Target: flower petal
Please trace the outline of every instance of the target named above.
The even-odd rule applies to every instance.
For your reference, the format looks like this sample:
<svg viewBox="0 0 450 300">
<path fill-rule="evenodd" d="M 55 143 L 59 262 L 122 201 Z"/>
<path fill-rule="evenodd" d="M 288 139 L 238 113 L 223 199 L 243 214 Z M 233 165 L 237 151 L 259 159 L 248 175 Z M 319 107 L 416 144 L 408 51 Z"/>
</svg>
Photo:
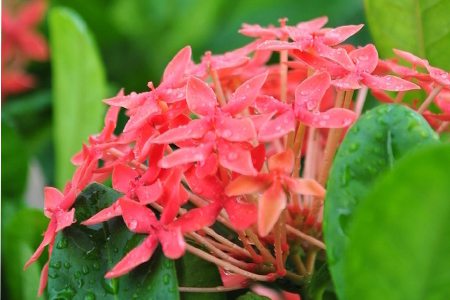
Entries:
<svg viewBox="0 0 450 300">
<path fill-rule="evenodd" d="M 155 250 L 158 245 L 158 238 L 153 234 L 149 236 L 139 245 L 126 254 L 126 256 L 119 261 L 105 276 L 105 278 L 113 278 L 121 276 L 127 273 L 137 266 L 149 260 L 153 254 Z"/>
<path fill-rule="evenodd" d="M 183 164 L 195 162 L 202 161 L 206 160 L 208 156 L 211 151 L 211 147 L 203 144 L 198 147 L 189 147 L 181 148 L 176 150 L 172 153 L 162 158 L 159 162 L 159 166 L 166 169 Z"/>
<path fill-rule="evenodd" d="M 258 135 L 258 140 L 262 142 L 266 142 L 271 141 L 286 135 L 288 133 L 295 130 L 295 122 L 296 122 L 294 114 L 292 111 L 287 111 L 274 119 L 268 121 L 260 127 Z"/>
<path fill-rule="evenodd" d="M 386 76 L 378 76 L 367 74 L 362 74 L 362 78 L 363 78 L 362 82 L 370 88 L 391 91 L 406 91 L 416 89 L 420 89 L 420 87 L 413 83 L 395 76 L 388 75 Z"/>
<path fill-rule="evenodd" d="M 219 161 L 220 165 L 233 171 L 245 175 L 256 175 L 257 172 L 253 165 L 252 161 L 251 152 L 243 148 L 236 144 L 224 141 L 220 141 L 218 144 L 218 151 Z"/>
<path fill-rule="evenodd" d="M 357 72 L 372 73 L 375 69 L 378 63 L 378 52 L 373 44 L 369 44 L 365 46 L 354 50 L 349 53 L 349 54 L 356 66 Z"/>
<path fill-rule="evenodd" d="M 162 246 L 163 252 L 165 256 L 171 259 L 178 259 L 185 253 L 186 243 L 184 239 L 180 227 L 171 227 L 170 230 L 162 229 L 158 231 L 158 238 Z"/>
<path fill-rule="evenodd" d="M 286 195 L 278 181 L 275 181 L 270 188 L 266 190 L 260 198 L 258 204 L 258 231 L 259 235 L 263 237 L 268 235 L 279 218 L 281 212 L 285 209 L 286 205 L 287 199 Z"/>
<path fill-rule="evenodd" d="M 270 182 L 270 178 L 266 175 L 260 176 L 260 175 L 255 177 L 251 176 L 240 176 L 235 179 L 229 183 L 225 189 L 225 194 L 228 196 L 233 196 L 249 194 L 258 193 L 264 190 L 269 186 Z"/>
<path fill-rule="evenodd" d="M 313 113 L 306 110 L 300 110 L 297 117 L 300 122 L 304 123 L 308 126 L 316 128 L 342 128 L 346 127 L 350 125 L 355 121 L 357 117 L 356 113 L 350 110 L 341 108 L 332 108 L 325 112 L 315 112 Z"/>
<path fill-rule="evenodd" d="M 56 218 L 51 218 L 47 228 L 44 234 L 44 237 L 42 241 L 38 247 L 33 254 L 25 264 L 24 269 L 28 268 L 31 264 L 38 260 L 42 253 L 45 247 L 53 242 L 56 235 L 56 227 L 57 225 Z"/>
<path fill-rule="evenodd" d="M 73 208 L 69 211 L 61 211 L 56 214 L 57 225 L 56 232 L 58 232 L 63 229 L 70 226 L 75 222 L 75 217 L 74 219 L 75 213 L 75 209 Z"/>
<path fill-rule="evenodd" d="M 57 189 L 53 187 L 45 187 L 44 190 L 44 205 L 47 218 L 48 217 L 52 217 L 48 214 L 60 207 L 61 204 L 64 198 L 64 195 Z"/>
<path fill-rule="evenodd" d="M 305 108 L 311 111 L 319 106 L 320 102 L 325 94 L 331 83 L 330 75 L 326 72 L 317 72 L 310 77 L 306 79 L 296 87 L 295 94 L 295 111 L 301 108 Z"/>
<path fill-rule="evenodd" d="M 139 173 L 134 169 L 124 164 L 120 164 L 116 166 L 115 166 L 113 171 L 112 174 L 112 185 L 114 189 L 118 191 L 126 194 L 128 192 L 130 185 L 130 183 L 135 181 L 135 180 L 139 175 Z"/>
<path fill-rule="evenodd" d="M 115 217 L 122 215 L 122 211 L 120 206 L 118 200 L 115 202 L 110 206 L 100 211 L 88 219 L 80 223 L 83 225 L 88 226 L 98 224 L 109 220 Z"/>
<path fill-rule="evenodd" d="M 164 71 L 163 75 L 162 84 L 165 88 L 167 86 L 172 87 L 176 84 L 183 79 L 184 74 L 191 61 L 191 57 L 192 51 L 190 46 L 186 46 L 177 53 L 174 57 L 168 64 Z"/>
<path fill-rule="evenodd" d="M 249 106 L 253 104 L 268 76 L 268 72 L 265 72 L 248 80 L 238 87 L 231 97 L 228 103 L 222 107 L 222 111 L 227 112 L 234 115 L 242 111 Z"/>
<path fill-rule="evenodd" d="M 315 180 L 311 179 L 293 178 L 289 177 L 285 177 L 284 179 L 287 186 L 290 191 L 297 194 L 308 195 L 320 197 L 324 197 L 325 195 L 325 189 Z"/>
<path fill-rule="evenodd" d="M 176 227 L 180 228 L 182 233 L 193 232 L 201 229 L 205 227 L 211 226 L 215 221 L 221 209 L 221 207 L 218 201 L 212 203 L 202 207 L 191 209 L 185 214 L 180 217 L 171 224 Z"/>
<path fill-rule="evenodd" d="M 399 57 L 410 63 L 415 66 L 418 66 L 425 67 L 428 65 L 428 61 L 417 56 L 409 52 L 397 49 L 393 49 L 393 52 Z"/>
<path fill-rule="evenodd" d="M 271 156 L 268 160 L 268 165 L 269 171 L 278 171 L 282 172 L 286 174 L 291 174 L 293 170 L 295 157 L 294 159 L 294 154 L 291 148 L 288 148 L 288 149 L 284 151 Z"/>
<path fill-rule="evenodd" d="M 216 200 L 223 192 L 223 183 L 215 176 L 199 177 L 195 169 L 191 169 L 184 173 L 190 189 L 194 193 L 203 197 L 207 199 Z"/>
<path fill-rule="evenodd" d="M 284 112 L 292 108 L 287 104 L 282 102 L 274 97 L 266 95 L 261 95 L 256 98 L 255 105 L 254 105 L 258 111 L 259 112 L 263 114 L 264 113 L 275 113 L 273 112 L 280 113 Z"/>
<path fill-rule="evenodd" d="M 218 169 L 218 158 L 217 154 L 212 152 L 207 158 L 205 161 L 202 161 L 197 163 L 195 168 L 195 172 L 197 177 L 202 178 L 215 175 Z"/>
<path fill-rule="evenodd" d="M 243 201 L 240 201 L 238 197 L 228 197 L 224 202 L 224 207 L 226 211 L 229 218 L 230 222 L 236 230 L 244 230 L 256 223 L 257 219 L 257 206 L 252 203 L 247 203 Z"/>
<path fill-rule="evenodd" d="M 216 125 L 216 134 L 221 137 L 229 141 L 234 142 L 250 142 L 256 140 L 256 131 L 252 121 L 248 118 L 244 118 L 240 119 L 228 117 L 222 115 L 217 118 Z"/>
<path fill-rule="evenodd" d="M 40 297 L 43 293 L 47 285 L 48 278 L 49 264 L 49 259 L 45 264 L 41 271 L 40 278 L 39 286 L 38 291 L 38 297 Z"/>
<path fill-rule="evenodd" d="M 139 233 L 148 233 L 152 232 L 153 228 L 159 223 L 154 213 L 148 208 L 135 201 L 122 198 L 119 201 L 122 212 L 122 216 L 124 221 L 126 225 L 132 232 Z"/>
<path fill-rule="evenodd" d="M 350 37 L 357 33 L 363 26 L 365 25 L 362 24 L 358 25 L 349 25 L 337 27 L 328 31 L 324 34 L 324 40 L 326 44 L 330 46 L 334 46 L 339 44 L 346 40 Z"/>
<path fill-rule="evenodd" d="M 194 119 L 196 120 L 191 120 L 188 124 L 177 127 L 169 130 L 156 137 L 152 142 L 158 144 L 169 144 L 190 139 L 197 139 L 203 137 L 211 128 L 208 121 L 204 119 Z"/>
<path fill-rule="evenodd" d="M 150 185 L 141 186 L 137 187 L 136 192 L 137 198 L 138 196 L 139 201 L 142 205 L 146 205 L 154 202 L 158 200 L 162 194 L 163 192 L 163 188 L 161 183 L 159 179 L 158 180 L 152 184 Z"/>
<path fill-rule="evenodd" d="M 186 92 L 186 99 L 189 109 L 194 113 L 203 116 L 209 116 L 213 115 L 215 108 L 217 104 L 217 100 L 214 92 L 210 86 L 207 83 L 200 79 L 195 77 L 191 77 L 187 83 Z"/>
</svg>

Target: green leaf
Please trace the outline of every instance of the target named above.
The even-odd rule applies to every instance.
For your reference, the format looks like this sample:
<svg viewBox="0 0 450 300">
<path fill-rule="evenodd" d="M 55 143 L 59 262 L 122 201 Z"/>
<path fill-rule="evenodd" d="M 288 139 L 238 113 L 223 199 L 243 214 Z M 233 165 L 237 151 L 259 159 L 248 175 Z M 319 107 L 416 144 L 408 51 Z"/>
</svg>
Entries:
<svg viewBox="0 0 450 300">
<path fill-rule="evenodd" d="M 28 164 L 28 159 L 27 146 L 17 131 L 7 122 L 2 118 L 1 126 L 2 132 L 1 138 L 2 144 L 1 158 L 4 163 L 2 166 L 1 171 L 2 190 L 1 192 L 3 200 L 7 197 L 11 198 L 14 201 L 19 203 L 24 192 L 27 180 Z"/>
<path fill-rule="evenodd" d="M 441 144 L 418 150 L 405 157 L 389 173 L 382 177 L 358 209 L 349 231 L 350 241 L 343 271 L 348 284 L 347 295 L 349 300 L 356 299 L 400 299 L 419 300 L 450 299 L 450 240 L 450 187 L 449 183 L 450 173 L 450 144 Z"/>
<path fill-rule="evenodd" d="M 70 162 L 70 158 L 81 148 L 82 142 L 87 140 L 88 136 L 99 131 L 102 121 L 104 110 L 102 102 L 106 92 L 105 73 L 95 43 L 88 29 L 82 19 L 73 11 L 63 8 L 53 8 L 50 13 L 49 21 L 50 25 L 53 89 L 53 121 L 56 164 L 56 182 L 58 187 L 63 187 L 66 181 L 70 179 L 74 169 Z"/>
<path fill-rule="evenodd" d="M 450 61 L 448 58 L 448 50 L 450 47 L 450 19 L 447 14 L 450 10 L 450 1 L 446 0 L 365 0 L 367 21 L 374 40 L 382 57 L 392 57 L 392 48 L 397 48 L 411 52 L 419 56 L 429 60 L 431 64 L 446 69 L 450 69 Z"/>
<path fill-rule="evenodd" d="M 348 132 L 339 149 L 335 158 L 327 185 L 327 193 L 325 201 L 324 222 L 324 235 L 327 248 L 327 255 L 330 269 L 337 293 L 341 299 L 345 299 L 345 287 L 351 283 L 344 282 L 342 272 L 342 264 L 348 241 L 348 226 L 353 217 L 353 212 L 370 190 L 378 177 L 393 166 L 396 160 L 412 149 L 421 145 L 438 142 L 437 136 L 425 120 L 419 114 L 408 108 L 398 105 L 383 105 L 366 112 Z"/>
<path fill-rule="evenodd" d="M 189 253 L 186 253 L 181 259 L 177 261 L 177 273 L 180 286 L 189 287 L 213 287 L 222 285 L 221 279 L 216 265 L 210 263 L 196 256 Z M 225 294 L 223 293 L 182 293 L 180 297 L 184 300 L 201 300 L 218 299 L 216 300 L 226 299 Z"/>
<path fill-rule="evenodd" d="M 2 228 L 2 271 L 5 275 L 2 280 L 6 283 L 5 288 L 10 299 L 28 299 L 32 300 L 36 299 L 39 283 L 40 273 L 40 269 L 43 265 L 43 260 L 45 256 L 37 263 L 31 266 L 24 272 L 22 268 L 39 244 L 41 240 L 41 234 L 45 231 L 48 221 L 41 211 L 33 209 L 23 209 L 15 213 L 15 214 Z"/>
<path fill-rule="evenodd" d="M 121 259 L 142 240 L 143 236 L 134 234 L 128 230 L 121 218 L 115 218 L 103 224 L 89 227 L 75 224 L 59 233 L 55 241 L 56 245 L 51 258 L 49 273 L 48 291 L 51 299 L 57 298 L 96 299 L 179 299 L 177 278 L 174 263 L 164 257 L 160 251 L 155 252 L 150 261 L 139 266 L 128 274 L 116 279 L 105 279 L 104 275 Z M 85 220 L 100 210 L 110 205 L 121 195 L 117 192 L 99 184 L 94 183 L 87 187 L 78 197 L 75 205 L 76 213 L 76 219 L 80 221 Z"/>
</svg>

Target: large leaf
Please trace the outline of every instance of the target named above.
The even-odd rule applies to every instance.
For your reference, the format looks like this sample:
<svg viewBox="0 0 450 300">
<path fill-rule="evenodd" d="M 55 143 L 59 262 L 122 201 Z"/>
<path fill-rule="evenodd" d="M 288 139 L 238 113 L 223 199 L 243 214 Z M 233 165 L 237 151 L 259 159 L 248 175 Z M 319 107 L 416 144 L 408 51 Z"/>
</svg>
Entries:
<svg viewBox="0 0 450 300">
<path fill-rule="evenodd" d="M 187 252 L 181 259 L 177 261 L 177 273 L 180 286 L 189 287 L 213 287 L 222 285 L 217 266 Z M 226 299 L 225 294 L 223 293 L 189 293 L 188 292 L 180 294 L 183 300 L 210 300 L 217 300 Z"/>
<path fill-rule="evenodd" d="M 402 159 L 389 173 L 382 177 L 358 209 L 349 231 L 350 241 L 344 267 L 345 277 L 348 283 L 347 299 L 382 299 L 389 300 L 400 299 L 419 300 L 450 299 L 450 231 L 450 187 L 449 183 L 450 173 L 450 145 L 444 144 L 421 149 Z"/>
<path fill-rule="evenodd" d="M 347 234 L 348 226 L 352 219 L 354 210 L 371 189 L 377 177 L 394 165 L 395 161 L 412 149 L 421 145 L 437 142 L 437 136 L 423 118 L 411 109 L 398 105 L 384 105 L 375 108 L 364 114 L 350 130 L 342 143 L 334 161 L 327 186 L 327 193 L 325 201 L 324 234 L 327 250 L 327 255 L 331 273 L 337 292 L 341 299 L 345 299 L 345 283 L 343 279 L 342 268 L 343 258 L 345 253 L 348 240 Z"/>
<path fill-rule="evenodd" d="M 2 280 L 5 284 L 3 287 L 8 295 L 9 299 L 35 300 L 38 289 L 40 273 L 40 269 L 43 265 L 42 259 L 39 264 L 31 265 L 25 273 L 22 269 L 22 267 L 32 254 L 35 248 L 39 245 L 42 233 L 45 229 L 48 221 L 41 211 L 33 209 L 22 209 L 13 215 L 8 222 L 4 223 L 2 217 L 2 270 L 3 276 Z M 2 214 L 5 207 L 2 202 Z"/>
<path fill-rule="evenodd" d="M 104 70 L 94 41 L 88 29 L 82 20 L 73 11 L 63 8 L 53 8 L 50 13 L 50 30 L 52 58 L 53 98 L 53 121 L 56 162 L 56 180 L 57 186 L 62 187 L 68 179 L 70 179 L 74 169 L 69 160 L 81 147 L 82 142 L 87 140 L 88 136 L 99 131 L 103 117 L 104 107 L 102 100 L 105 95 L 106 89 Z"/>
<path fill-rule="evenodd" d="M 392 48 L 399 48 L 413 53 L 417 55 L 428 59 L 432 64 L 445 69 L 450 69 L 450 61 L 448 58 L 448 53 L 450 46 L 450 19 L 448 16 L 450 9 L 450 0 L 365 0 L 366 10 L 366 14 L 370 30 L 377 46 L 382 56 L 389 57 L 393 55 Z"/>
<path fill-rule="evenodd" d="M 141 265 L 128 274 L 113 280 L 105 279 L 104 275 L 129 251 L 142 241 L 142 236 L 134 234 L 128 230 L 121 218 L 116 218 L 100 225 L 88 227 L 79 224 L 75 224 L 59 233 L 56 239 L 56 244 L 51 259 L 49 274 L 48 290 L 50 298 L 101 299 L 179 299 L 177 278 L 174 263 L 164 257 L 160 251 L 156 252 L 150 261 Z M 77 220 L 81 221 L 86 219 L 102 209 L 112 204 L 120 195 L 115 191 L 99 184 L 91 184 L 78 197 L 75 207 Z"/>
</svg>

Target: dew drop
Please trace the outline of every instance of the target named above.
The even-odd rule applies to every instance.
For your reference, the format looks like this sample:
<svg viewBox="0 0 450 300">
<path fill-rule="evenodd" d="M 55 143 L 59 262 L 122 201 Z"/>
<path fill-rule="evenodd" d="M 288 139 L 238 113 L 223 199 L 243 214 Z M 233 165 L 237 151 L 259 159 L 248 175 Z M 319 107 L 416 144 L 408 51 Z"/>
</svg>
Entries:
<svg viewBox="0 0 450 300">
<path fill-rule="evenodd" d="M 64 268 L 69 269 L 71 268 L 71 266 L 70 262 L 66 262 L 63 264 Z"/>
<path fill-rule="evenodd" d="M 61 268 L 61 264 L 62 265 L 60 261 L 56 262 L 52 262 L 50 263 L 50 267 L 54 269 L 58 269 L 57 270 Z"/>
<path fill-rule="evenodd" d="M 87 275 L 90 271 L 88 266 L 86 265 L 82 267 L 82 273 L 85 275 Z"/>
<path fill-rule="evenodd" d="M 49 271 L 48 277 L 52 278 L 50 279 L 54 279 L 58 278 L 58 275 L 55 273 L 50 273 Z"/>
<path fill-rule="evenodd" d="M 128 227 L 131 229 L 129 230 L 134 230 L 136 229 L 138 224 L 137 220 L 131 220 L 128 225 Z"/>
<path fill-rule="evenodd" d="M 77 282 L 77 286 L 78 288 L 82 288 L 84 285 L 84 280 L 82 279 L 78 279 Z"/>
<path fill-rule="evenodd" d="M 100 268 L 100 267 L 99 263 L 95 262 L 94 262 L 92 266 L 94 270 L 99 270 Z"/>
<path fill-rule="evenodd" d="M 366 55 L 360 55 L 358 58 L 358 60 L 363 61 L 368 61 L 369 59 L 370 58 Z"/>
<path fill-rule="evenodd" d="M 67 248 L 68 244 L 68 240 L 64 237 L 62 239 L 58 241 L 57 246 L 56 244 L 57 249 L 62 249 Z"/>
<path fill-rule="evenodd" d="M 360 146 L 358 143 L 353 143 L 349 146 L 349 150 L 350 152 L 354 152 L 358 150 Z"/>
<path fill-rule="evenodd" d="M 164 274 L 163 279 L 163 283 L 166 285 L 168 285 L 170 281 L 170 275 L 168 274 Z"/>
</svg>

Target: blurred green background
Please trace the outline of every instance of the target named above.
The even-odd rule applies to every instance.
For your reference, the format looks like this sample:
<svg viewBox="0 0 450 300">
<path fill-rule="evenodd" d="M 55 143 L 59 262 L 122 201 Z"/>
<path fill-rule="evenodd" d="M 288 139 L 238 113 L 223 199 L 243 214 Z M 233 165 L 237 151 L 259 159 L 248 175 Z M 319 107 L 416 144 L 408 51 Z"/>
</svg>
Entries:
<svg viewBox="0 0 450 300">
<path fill-rule="evenodd" d="M 163 69 L 176 52 L 187 44 L 192 46 L 194 58 L 197 62 L 206 50 L 210 50 L 214 53 L 221 53 L 243 45 L 251 40 L 237 33 L 242 23 L 277 24 L 280 17 L 288 17 L 291 24 L 325 15 L 329 17 L 329 26 L 365 23 L 362 1 L 348 0 L 300 0 L 246 0 L 240 1 L 212 0 L 54 0 L 48 2 L 48 9 L 59 6 L 71 8 L 84 20 L 94 39 L 105 69 L 108 91 L 106 96 L 111 96 L 123 87 L 126 92 L 147 90 L 147 81 L 159 82 Z M 27 69 L 37 77 L 37 86 L 28 92 L 2 99 L 2 258 L 9 263 L 2 264 L 2 299 L 35 299 L 38 285 L 40 267 L 36 265 L 26 272 L 22 272 L 21 267 L 37 246 L 47 222 L 41 211 L 34 210 L 30 207 L 42 207 L 44 185 L 55 185 L 55 148 L 63 145 L 55 145 L 52 110 L 52 69 L 50 62 L 42 63 L 33 62 Z M 367 26 L 351 42 L 361 45 L 370 41 Z M 49 15 L 40 24 L 39 30 L 49 39 Z M 103 116 L 99 114 L 97 123 L 101 124 Z M 45 254 L 40 263 L 41 267 L 45 261 Z"/>
</svg>

